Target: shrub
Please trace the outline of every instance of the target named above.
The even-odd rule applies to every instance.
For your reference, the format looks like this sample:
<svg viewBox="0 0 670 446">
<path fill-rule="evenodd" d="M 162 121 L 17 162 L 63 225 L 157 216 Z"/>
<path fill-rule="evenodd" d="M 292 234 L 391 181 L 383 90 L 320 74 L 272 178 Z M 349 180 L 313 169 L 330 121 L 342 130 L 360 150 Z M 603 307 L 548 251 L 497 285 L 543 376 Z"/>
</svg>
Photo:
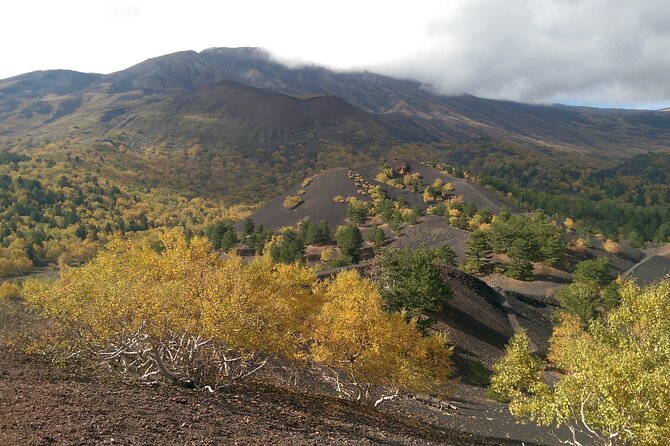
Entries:
<svg viewBox="0 0 670 446">
<path fill-rule="evenodd" d="M 320 256 L 320 260 L 325 263 L 326 263 L 330 262 L 336 258 L 338 254 L 336 250 L 330 247 L 325 247 L 321 252 Z"/>
<path fill-rule="evenodd" d="M 302 197 L 298 195 L 294 196 L 288 196 L 284 199 L 283 203 L 283 207 L 289 209 L 293 209 L 300 205 L 303 201 Z"/>
<path fill-rule="evenodd" d="M 181 235 L 172 231 L 160 238 L 164 249 L 161 254 L 142 244 L 116 240 L 92 261 L 80 268 L 64 268 L 58 281 L 51 283 L 28 281 L 25 286 L 26 299 L 72 333 L 70 348 L 81 353 L 90 352 L 96 361 L 118 371 L 150 381 L 165 381 L 187 387 L 217 387 L 252 374 L 263 365 L 268 354 L 291 358 L 299 355 L 300 327 L 311 302 L 309 290 L 315 283 L 313 273 L 296 265 L 274 265 L 265 257 L 246 264 L 236 257 L 225 260 L 219 259 L 204 238 L 194 237 L 189 246 Z"/>
<path fill-rule="evenodd" d="M 0 284 L 0 299 L 15 299 L 21 296 L 21 289 L 16 284 L 9 282 L 4 282 Z"/>
<path fill-rule="evenodd" d="M 603 250 L 604 250 L 608 253 L 612 254 L 616 254 L 618 253 L 620 249 L 620 245 L 616 242 L 610 239 L 608 239 L 603 242 Z"/>
<path fill-rule="evenodd" d="M 588 247 L 586 241 L 582 238 L 581 237 L 576 240 L 575 239 L 574 245 L 573 247 L 576 252 L 580 253 L 584 253 Z"/>
</svg>

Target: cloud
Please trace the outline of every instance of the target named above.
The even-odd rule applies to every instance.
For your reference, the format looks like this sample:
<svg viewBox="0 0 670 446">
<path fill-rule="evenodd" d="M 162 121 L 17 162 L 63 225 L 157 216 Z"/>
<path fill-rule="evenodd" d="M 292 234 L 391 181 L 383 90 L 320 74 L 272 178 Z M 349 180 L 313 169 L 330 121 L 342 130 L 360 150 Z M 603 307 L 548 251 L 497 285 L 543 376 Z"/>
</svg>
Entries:
<svg viewBox="0 0 670 446">
<path fill-rule="evenodd" d="M 583 103 L 616 104 L 670 101 L 670 2 L 641 0 L 631 1 L 596 0 L 587 1 L 571 0 L 470 0 L 459 2 L 456 13 L 444 18 L 438 18 L 428 24 L 424 46 L 411 56 L 374 67 L 379 71 L 398 76 L 417 78 L 432 84 L 441 92 L 447 94 L 471 93 L 480 96 L 534 102 L 570 101 L 579 98 Z"/>
<path fill-rule="evenodd" d="M 112 20 L 115 22 L 125 22 L 140 18 L 143 14 L 140 8 L 134 5 L 126 5 L 120 6 L 116 5 L 112 7 Z"/>
<path fill-rule="evenodd" d="M 608 105 L 670 104 L 670 0 L 418 0 L 411 2 L 390 2 L 382 0 L 340 0 L 336 3 L 305 0 L 230 2 L 159 0 L 104 0 L 98 3 L 85 0 L 63 0 L 59 2 L 25 0 L 7 2 L 5 15 L 11 19 L 0 30 L 0 39 L 5 42 L 0 78 L 38 69 L 60 68 L 107 73 L 120 70 L 151 57 L 182 50 L 199 50 L 210 47 L 262 46 L 281 60 L 319 64 L 338 69 L 363 69 L 427 82 L 446 94 L 472 93 L 478 96 L 534 102 L 560 102 Z"/>
</svg>

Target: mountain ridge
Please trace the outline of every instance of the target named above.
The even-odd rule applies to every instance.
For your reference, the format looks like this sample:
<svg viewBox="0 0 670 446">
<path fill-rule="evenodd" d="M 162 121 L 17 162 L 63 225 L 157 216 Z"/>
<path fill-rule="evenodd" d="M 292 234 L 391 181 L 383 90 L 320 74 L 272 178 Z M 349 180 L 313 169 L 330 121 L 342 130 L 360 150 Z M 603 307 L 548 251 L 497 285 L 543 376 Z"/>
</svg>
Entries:
<svg viewBox="0 0 670 446">
<path fill-rule="evenodd" d="M 588 152 L 600 156 L 617 157 L 670 147 L 670 115 L 662 111 L 607 109 L 561 105 L 540 105 L 485 99 L 470 95 L 446 96 L 435 94 L 418 81 L 397 79 L 369 72 L 338 72 L 314 65 L 290 67 L 276 61 L 265 50 L 249 48 L 210 48 L 200 52 L 182 51 L 149 59 L 122 70 L 105 75 L 59 70 L 33 72 L 0 81 L 0 134 L 5 140 L 23 136 L 58 138 L 69 136 L 94 135 L 98 137 L 114 137 L 114 132 L 134 133 L 141 139 L 144 130 L 126 126 L 136 116 L 154 117 L 154 121 L 145 123 L 149 129 L 158 129 L 181 118 L 175 114 L 175 103 L 191 95 L 191 103 L 198 98 L 197 93 L 227 81 L 258 90 L 272 103 L 274 93 L 296 98 L 336 97 L 358 110 L 350 114 L 353 119 L 366 118 L 355 130 L 361 137 L 354 141 L 346 125 L 315 138 L 311 145 L 319 146 L 319 138 L 363 148 L 372 141 L 387 145 L 396 142 L 446 141 L 455 142 L 484 138 L 508 139 L 533 147 Z M 229 116 L 213 118 L 204 110 L 200 116 L 199 132 L 219 134 L 210 128 L 229 126 Z M 301 138 L 282 137 L 258 142 L 273 146 L 300 143 Z M 261 133 L 286 134 L 286 128 L 280 127 L 267 128 Z M 240 150 L 251 150 L 260 145 L 249 141 Z M 154 138 L 144 138 L 143 145 L 153 145 L 160 141 Z M 199 97 L 204 107 L 207 98 Z M 238 130 L 227 127 L 229 134 Z M 210 129 L 202 123 L 209 120 Z"/>
</svg>

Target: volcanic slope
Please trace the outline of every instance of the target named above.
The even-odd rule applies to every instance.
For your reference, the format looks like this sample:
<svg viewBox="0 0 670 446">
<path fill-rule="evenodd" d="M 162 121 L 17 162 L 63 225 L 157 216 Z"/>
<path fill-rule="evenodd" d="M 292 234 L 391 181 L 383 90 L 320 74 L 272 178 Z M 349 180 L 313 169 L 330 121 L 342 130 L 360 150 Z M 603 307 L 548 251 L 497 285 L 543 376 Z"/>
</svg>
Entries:
<svg viewBox="0 0 670 446">
<path fill-rule="evenodd" d="M 546 346 L 552 329 L 551 313 L 557 308 L 552 300 L 542 301 L 518 294 L 500 293 L 489 286 L 482 280 L 450 266 L 441 267 L 443 280 L 453 291 L 453 297 L 447 301 L 444 312 L 432 315 L 438 322 L 434 328 L 446 331 L 450 341 L 456 348 L 456 358 L 462 361 L 461 366 L 467 366 L 468 361 L 479 361 L 489 368 L 503 355 L 505 346 L 515 331 L 510 319 L 510 315 L 516 316 L 520 326 L 528 331 L 532 341 L 541 346 Z"/>
<path fill-rule="evenodd" d="M 138 150 L 160 144 L 187 145 L 189 141 L 196 140 L 209 147 L 232 148 L 253 156 L 258 148 L 276 148 L 286 144 L 307 146 L 313 149 L 321 145 L 323 139 L 333 143 L 366 146 L 393 142 L 395 138 L 376 117 L 349 104 L 337 97 L 323 96 L 302 99 L 240 84 L 232 81 L 222 81 L 188 90 L 169 89 L 159 93 L 146 93 L 153 90 L 131 91 L 118 91 L 106 84 L 65 95 L 49 94 L 44 97 L 26 98 L 24 102 L 11 101 L 0 108 L 0 135 L 46 136 L 55 139 L 77 136 L 94 140 L 105 138 Z M 4 95 L 0 90 L 0 105 Z"/>
<path fill-rule="evenodd" d="M 623 274 L 623 278 L 631 278 L 641 285 L 646 285 L 654 283 L 666 277 L 670 276 L 670 245 L 663 246 L 651 251 L 646 257 Z"/>
<path fill-rule="evenodd" d="M 357 188 L 353 179 L 348 176 L 349 168 L 336 168 L 313 175 L 311 183 L 303 188 L 301 184 L 295 185 L 285 193 L 277 197 L 255 212 L 250 217 L 256 225 L 262 224 L 265 228 L 276 229 L 289 226 L 294 226 L 303 219 L 309 218 L 314 224 L 326 219 L 332 227 L 347 224 L 346 216 L 347 202 L 338 203 L 333 200 L 337 196 L 347 197 L 356 196 L 363 200 L 369 200 L 369 197 L 357 195 Z M 303 202 L 295 208 L 286 208 L 283 204 L 288 197 L 297 196 L 301 189 L 305 191 L 301 197 Z"/>
<path fill-rule="evenodd" d="M 232 386 L 225 393 L 209 394 L 165 386 L 155 388 L 83 377 L 75 370 L 57 368 L 33 358 L 11 353 L 0 346 L 0 445 L 48 444 L 73 445 L 127 444 L 196 445 L 231 444 L 322 445 L 354 444 L 358 445 L 393 444 L 421 445 L 428 444 L 461 445 L 521 445 L 520 441 L 500 439 L 493 435 L 478 435 L 444 427 L 444 423 L 426 422 L 413 416 L 383 413 L 364 406 L 321 395 L 312 395 L 288 389 L 254 383 Z"/>
<path fill-rule="evenodd" d="M 313 138 L 302 135 L 296 140 L 282 136 L 282 129 L 264 127 L 261 133 L 276 133 L 270 142 L 274 148 L 304 139 L 317 148 L 323 148 L 322 140 L 351 144 L 358 149 L 369 147 L 371 141 L 387 144 L 397 140 L 414 142 L 437 141 L 463 141 L 481 137 L 511 139 L 534 147 L 586 152 L 597 156 L 623 158 L 653 149 L 670 147 L 670 114 L 660 111 L 616 110 L 561 106 L 532 105 L 482 99 L 471 96 L 445 97 L 416 81 L 400 80 L 368 72 L 336 72 L 320 67 L 289 67 L 276 61 L 268 54 L 256 48 L 216 48 L 199 52 L 185 51 L 153 58 L 121 71 L 107 75 L 87 74 L 61 70 L 29 73 L 0 81 L 0 138 L 9 143 L 16 137 L 59 138 L 77 137 L 89 140 L 112 137 L 127 146 L 132 143 L 141 148 L 166 142 L 165 136 L 176 122 L 201 134 L 202 142 L 216 148 L 234 142 L 235 138 L 219 140 L 220 135 L 233 134 L 237 136 L 248 129 L 236 128 L 235 123 L 207 113 L 198 113 L 193 116 L 180 115 L 179 103 L 200 100 L 217 100 L 217 86 L 226 81 L 262 92 L 278 93 L 301 99 L 337 96 L 367 118 L 356 127 L 338 126 L 325 129 L 315 126 L 308 128 L 319 134 Z M 249 154 L 267 142 L 262 139 L 233 147 Z"/>
<path fill-rule="evenodd" d="M 339 225 L 347 224 L 347 202 L 338 203 L 333 199 L 338 196 L 343 198 L 354 197 L 364 201 L 370 201 L 370 196 L 358 193 L 363 189 L 356 185 L 355 174 L 361 177 L 372 186 L 380 186 L 389 198 L 400 201 L 410 207 L 418 206 L 425 211 L 428 206 L 422 199 L 422 188 L 417 192 L 405 189 L 400 189 L 374 180 L 380 169 L 376 164 L 354 169 L 338 168 L 325 171 L 311 177 L 311 182 L 304 187 L 300 184 L 295 185 L 285 193 L 277 197 L 255 212 L 250 217 L 255 223 L 273 229 L 296 225 L 301 220 L 308 217 L 312 222 L 317 223 L 322 220 L 327 220 L 333 228 Z M 513 205 L 472 180 L 457 178 L 414 161 L 392 161 L 407 164 L 410 173 L 421 173 L 424 183 L 430 185 L 435 179 L 440 178 L 446 183 L 451 182 L 454 186 L 453 196 L 462 196 L 465 202 L 474 204 L 479 208 L 487 208 L 496 213 L 504 209 L 516 210 Z M 436 235 L 426 234 L 425 239 L 420 236 L 421 229 L 410 231 L 418 244 L 423 243 L 430 246 L 435 245 Z M 284 200 L 292 196 L 300 196 L 303 202 L 293 209 L 283 207 Z M 449 234 L 459 239 L 464 238 L 458 234 Z M 432 221 L 431 228 L 438 224 Z M 305 192 L 300 195 L 301 189 Z"/>
</svg>

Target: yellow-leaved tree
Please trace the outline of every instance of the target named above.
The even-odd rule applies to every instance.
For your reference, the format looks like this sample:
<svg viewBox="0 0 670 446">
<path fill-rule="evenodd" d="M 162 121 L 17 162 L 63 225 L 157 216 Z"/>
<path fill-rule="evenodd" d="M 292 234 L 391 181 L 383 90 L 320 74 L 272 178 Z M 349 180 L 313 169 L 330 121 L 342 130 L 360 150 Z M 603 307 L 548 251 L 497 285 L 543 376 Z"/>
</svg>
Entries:
<svg viewBox="0 0 670 446">
<path fill-rule="evenodd" d="M 299 355 L 303 320 L 313 301 L 309 293 L 316 279 L 313 271 L 294 265 L 275 265 L 263 258 L 245 265 L 239 258 L 220 259 L 204 238 L 195 237 L 188 244 L 180 231 L 170 231 L 161 237 L 162 252 L 158 252 L 147 244 L 115 239 L 93 260 L 81 268 L 62 267 L 60 280 L 50 283 L 29 280 L 25 286 L 25 298 L 74 334 L 69 346 L 76 351 L 92 354 L 96 360 L 122 372 L 138 376 L 144 380 L 168 380 L 180 386 L 213 388 L 250 375 L 264 365 L 269 355 L 279 355 L 291 358 Z"/>
<path fill-rule="evenodd" d="M 385 313 L 380 294 L 373 283 L 361 277 L 354 271 L 343 271 L 333 280 L 325 285 L 323 304 L 312 322 L 312 358 L 322 364 L 324 377 L 334 385 L 339 393 L 350 399 L 361 402 L 376 398 L 375 405 L 392 398 L 402 389 L 433 394 L 444 393 L 444 385 L 451 371 L 450 350 L 443 335 L 435 334 L 423 337 L 415 326 L 415 321 L 406 324 L 403 313 Z"/>
<path fill-rule="evenodd" d="M 564 442 L 577 445 L 586 437 L 602 445 L 633 445 L 648 446 L 665 444 L 670 435 L 670 314 L 670 279 L 641 289 L 631 281 L 621 287 L 621 304 L 602 319 L 593 321 L 586 329 L 577 317 L 565 314 L 551 337 L 549 363 L 561 373 L 552 385 L 542 380 L 545 364 L 532 357 L 523 334 L 518 334 L 508 347 L 508 353 L 497 366 L 492 381 L 492 391 L 511 398 L 510 411 L 520 418 L 533 420 L 543 425 L 567 426 L 573 435 Z"/>
<path fill-rule="evenodd" d="M 79 268 L 62 266 L 59 280 L 48 282 L 32 280 L 24 284 L 23 297 L 69 335 L 64 341 L 69 353 L 86 356 L 101 364 L 144 381 L 166 381 L 186 387 L 215 389 L 258 372 L 269 361 L 280 364 L 312 359 L 319 371 L 328 371 L 327 376 L 341 385 L 342 394 L 367 401 L 379 386 L 387 386 L 393 395 L 402 389 L 418 392 L 439 393 L 450 371 L 449 351 L 442 336 L 424 337 L 399 314 L 384 313 L 376 285 L 352 272 L 343 272 L 332 281 L 318 282 L 314 270 L 297 263 L 290 264 L 274 263 L 267 255 L 247 263 L 233 255 L 221 259 L 204 237 L 193 237 L 189 243 L 178 229 L 162 233 L 157 247 L 156 241 L 114 239 L 90 262 Z M 390 392 L 381 392 L 381 402 Z"/>
</svg>

